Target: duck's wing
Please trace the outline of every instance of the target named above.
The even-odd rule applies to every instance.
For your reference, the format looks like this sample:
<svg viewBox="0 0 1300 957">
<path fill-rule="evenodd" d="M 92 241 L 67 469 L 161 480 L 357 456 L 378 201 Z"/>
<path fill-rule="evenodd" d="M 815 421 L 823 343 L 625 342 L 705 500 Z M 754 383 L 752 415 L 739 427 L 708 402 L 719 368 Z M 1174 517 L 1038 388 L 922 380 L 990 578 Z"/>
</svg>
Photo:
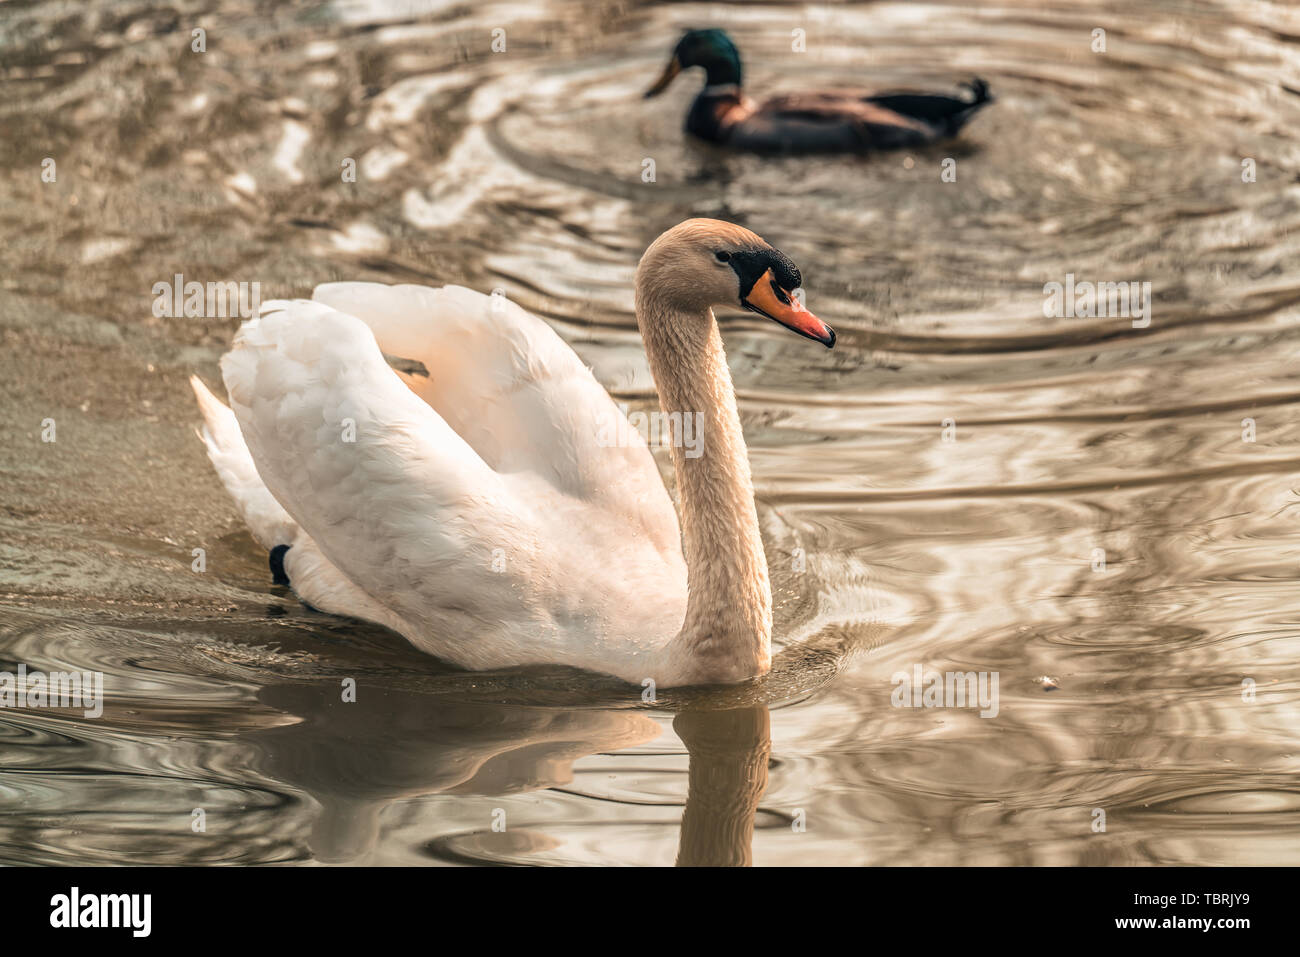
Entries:
<svg viewBox="0 0 1300 957">
<path fill-rule="evenodd" d="M 614 510 L 632 526 L 641 525 L 670 549 L 681 549 L 676 516 L 648 447 L 580 358 L 545 322 L 500 295 L 487 296 L 455 285 L 439 288 L 344 281 L 316 287 L 312 299 L 364 321 L 384 353 L 419 361 L 428 375 L 399 374 L 410 390 L 423 399 L 489 468 L 500 474 L 533 473 L 567 496 Z"/>
<path fill-rule="evenodd" d="M 934 131 L 924 123 L 853 95 L 828 91 L 817 93 L 790 94 L 769 99 L 731 127 L 727 143 L 746 149 L 773 152 L 848 152 L 917 147 L 934 139 Z"/>
</svg>

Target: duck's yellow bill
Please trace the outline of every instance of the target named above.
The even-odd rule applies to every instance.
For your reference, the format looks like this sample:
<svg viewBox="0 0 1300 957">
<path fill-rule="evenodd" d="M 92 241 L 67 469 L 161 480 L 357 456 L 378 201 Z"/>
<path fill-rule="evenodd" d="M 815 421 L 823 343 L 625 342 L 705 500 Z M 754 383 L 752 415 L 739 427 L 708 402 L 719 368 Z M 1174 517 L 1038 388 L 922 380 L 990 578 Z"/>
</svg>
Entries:
<svg viewBox="0 0 1300 957">
<path fill-rule="evenodd" d="M 741 301 L 744 307 L 777 322 L 801 335 L 820 342 L 828 348 L 834 347 L 836 336 L 833 330 L 803 306 L 799 299 L 789 291 L 780 288 L 769 269 L 757 280 L 747 296 Z"/>
<path fill-rule="evenodd" d="M 665 67 L 663 72 L 655 84 L 644 93 L 644 98 L 649 98 L 657 95 L 667 88 L 672 81 L 681 71 L 681 64 L 675 54 Z"/>
</svg>

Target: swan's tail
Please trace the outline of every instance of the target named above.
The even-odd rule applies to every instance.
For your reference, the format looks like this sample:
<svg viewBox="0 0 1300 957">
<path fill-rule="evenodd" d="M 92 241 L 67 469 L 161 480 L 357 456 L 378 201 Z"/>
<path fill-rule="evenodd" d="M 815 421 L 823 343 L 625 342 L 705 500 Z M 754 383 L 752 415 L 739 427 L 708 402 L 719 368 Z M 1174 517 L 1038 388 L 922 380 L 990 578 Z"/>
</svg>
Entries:
<svg viewBox="0 0 1300 957">
<path fill-rule="evenodd" d="M 190 383 L 195 393 L 205 424 L 198 433 L 206 447 L 208 455 L 222 483 L 234 501 L 249 530 L 261 545 L 272 551 L 278 547 L 293 544 L 298 532 L 298 526 L 268 490 L 257 471 L 233 412 L 213 394 L 197 376 L 191 376 Z"/>
</svg>

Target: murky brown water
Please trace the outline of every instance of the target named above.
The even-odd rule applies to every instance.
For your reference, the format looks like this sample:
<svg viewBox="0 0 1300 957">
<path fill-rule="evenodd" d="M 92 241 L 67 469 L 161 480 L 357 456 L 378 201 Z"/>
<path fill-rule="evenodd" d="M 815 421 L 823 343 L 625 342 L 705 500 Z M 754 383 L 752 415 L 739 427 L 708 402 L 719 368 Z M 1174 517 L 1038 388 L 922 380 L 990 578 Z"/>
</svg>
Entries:
<svg viewBox="0 0 1300 957">
<path fill-rule="evenodd" d="M 1274 3 L 869 4 L 860 6 L 380 3 L 95 3 L 0 8 L 0 336 L 0 669 L 102 670 L 108 701 L 100 719 L 61 709 L 0 710 L 0 863 L 427 862 L 870 864 L 1300 863 L 1300 510 L 1300 285 L 1292 274 L 1300 228 L 1300 11 Z M 316 282 L 348 278 L 495 286 L 554 323 L 618 398 L 645 409 L 655 401 L 631 311 L 631 275 L 642 248 L 663 229 L 693 214 L 742 221 L 801 264 L 810 303 L 841 335 L 833 353 L 746 318 L 724 320 L 777 594 L 779 667 L 758 687 L 665 695 L 651 708 L 619 684 L 565 671 L 456 673 L 380 629 L 313 613 L 269 582 L 265 556 L 243 529 L 195 439 L 189 372 L 211 381 L 238 320 L 154 318 L 152 284 L 170 279 L 260 281 L 263 297 L 306 294 Z M 713 23 L 733 32 L 755 93 L 837 84 L 950 86 L 974 74 L 987 77 L 999 99 L 951 146 L 868 159 L 732 157 L 685 141 L 679 129 L 695 79 L 648 103 L 639 99 L 683 26 Z M 914 668 L 998 673 L 999 711 L 891 707 L 892 675 Z M 1151 282 L 1150 326 L 1122 317 L 1044 319 L 1044 283 Z M 346 677 L 358 683 L 357 704 L 339 702 Z M 807 31 L 807 53 L 790 52 L 794 28 Z M 206 29 L 206 53 L 191 52 L 192 28 Z M 506 29 L 507 51 L 490 52 L 495 27 Z"/>
</svg>

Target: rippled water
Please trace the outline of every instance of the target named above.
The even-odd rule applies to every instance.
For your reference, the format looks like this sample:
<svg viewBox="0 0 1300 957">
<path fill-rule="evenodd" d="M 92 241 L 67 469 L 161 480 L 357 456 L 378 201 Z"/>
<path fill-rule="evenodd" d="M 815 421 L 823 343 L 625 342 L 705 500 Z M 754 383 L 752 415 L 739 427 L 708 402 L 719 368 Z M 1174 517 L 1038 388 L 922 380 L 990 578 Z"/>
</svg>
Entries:
<svg viewBox="0 0 1300 957">
<path fill-rule="evenodd" d="M 1227 2 L 788 5 L 382 2 L 93 2 L 0 8 L 0 223 L 0 669 L 102 670 L 108 702 L 100 719 L 61 709 L 0 710 L 0 863 L 427 862 L 862 864 L 1300 863 L 1300 644 L 1296 596 L 1300 447 L 1300 285 L 1292 274 L 1300 229 L 1300 12 L 1277 3 Z M 655 400 L 632 314 L 631 277 L 640 251 L 663 229 L 693 214 L 744 222 L 801 264 L 810 305 L 840 333 L 832 353 L 749 318 L 723 318 L 776 589 L 779 662 L 770 679 L 736 690 L 665 693 L 653 707 L 619 684 L 560 669 L 472 675 L 442 666 L 384 630 L 314 613 L 269 581 L 265 555 L 243 529 L 192 433 L 198 417 L 184 379 L 194 370 L 212 382 L 237 320 L 154 318 L 152 284 L 172 279 L 260 281 L 265 299 L 343 277 L 499 288 L 555 325 L 618 399 L 648 410 Z M 999 99 L 952 145 L 869 158 L 753 159 L 685 141 L 679 126 L 698 81 L 688 76 L 657 101 L 640 100 L 683 26 L 724 25 L 738 41 L 755 95 L 823 84 L 949 88 L 972 75 L 986 76 Z M 1000 710 L 891 708 L 892 675 L 914 668 L 998 673 Z M 1119 318 L 1044 318 L 1044 283 L 1150 281 L 1150 326 Z M 357 680 L 357 703 L 340 702 L 341 679 Z M 791 53 L 791 30 L 806 30 L 807 52 Z M 206 53 L 191 52 L 192 28 L 206 29 Z M 492 29 L 506 30 L 507 51 L 492 53 Z"/>
</svg>

